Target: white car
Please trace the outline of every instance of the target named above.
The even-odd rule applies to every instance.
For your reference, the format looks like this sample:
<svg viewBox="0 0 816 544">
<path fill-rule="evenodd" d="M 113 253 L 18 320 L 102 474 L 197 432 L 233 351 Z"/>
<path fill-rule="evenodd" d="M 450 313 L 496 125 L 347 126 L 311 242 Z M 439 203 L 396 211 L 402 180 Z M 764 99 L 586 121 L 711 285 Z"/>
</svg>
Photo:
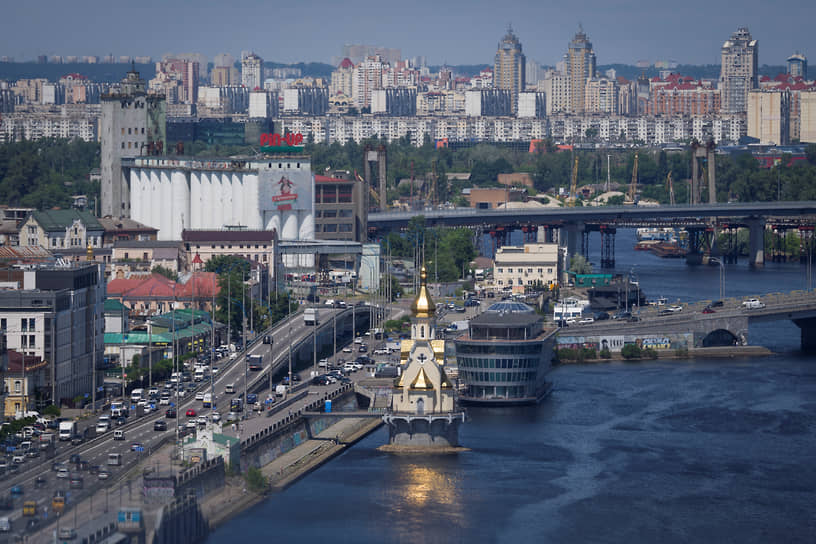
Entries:
<svg viewBox="0 0 816 544">
<path fill-rule="evenodd" d="M 356 366 L 355 364 L 351 362 L 347 362 L 343 367 L 343 371 L 347 373 L 353 372 L 357 370 Z"/>
<path fill-rule="evenodd" d="M 363 342 L 363 341 L 362 337 L 357 337 L 354 339 L 354 343 L 357 344 L 362 344 Z"/>
<path fill-rule="evenodd" d="M 387 355 L 391 352 L 386 348 L 379 348 L 373 351 L 374 356 L 375 355 Z"/>
<path fill-rule="evenodd" d="M 213 423 L 218 422 L 221 420 L 221 416 L 219 412 L 212 412 L 212 415 L 211 415 Z"/>
<path fill-rule="evenodd" d="M 200 427 L 201 426 L 205 426 L 207 423 L 207 416 L 203 415 L 199 416 L 198 415 L 197 422 Z"/>
<path fill-rule="evenodd" d="M 343 354 L 344 353 L 352 353 L 352 348 L 349 346 L 347 346 L 342 349 Z"/>
<path fill-rule="evenodd" d="M 170 397 L 168 396 L 162 396 L 159 402 L 160 405 L 169 405 L 170 403 Z"/>
<path fill-rule="evenodd" d="M 204 399 L 204 394 L 202 391 L 198 391 L 195 395 L 195 400 L 198 401 L 203 401 Z"/>
<path fill-rule="evenodd" d="M 765 304 L 756 298 L 750 298 L 742 302 L 742 307 L 746 309 L 760 309 L 765 307 Z"/>
<path fill-rule="evenodd" d="M 677 313 L 682 311 L 683 309 L 683 307 L 678 305 L 674 305 L 667 308 L 670 312 Z"/>
<path fill-rule="evenodd" d="M 318 362 L 318 366 L 321 367 L 326 367 L 328 364 L 328 359 L 324 358 Z"/>
<path fill-rule="evenodd" d="M 578 323 L 579 324 L 589 324 L 594 323 L 594 318 L 588 317 L 590 318 L 584 318 L 579 320 Z"/>
</svg>

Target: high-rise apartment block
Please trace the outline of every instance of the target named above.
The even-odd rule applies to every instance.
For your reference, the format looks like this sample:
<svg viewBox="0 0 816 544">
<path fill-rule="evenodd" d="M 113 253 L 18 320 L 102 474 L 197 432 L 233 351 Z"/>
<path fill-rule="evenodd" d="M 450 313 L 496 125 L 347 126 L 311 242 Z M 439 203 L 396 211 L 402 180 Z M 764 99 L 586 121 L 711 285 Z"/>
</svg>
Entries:
<svg viewBox="0 0 816 544">
<path fill-rule="evenodd" d="M 353 96 L 353 77 L 354 65 L 349 58 L 344 58 L 335 71 L 331 75 L 330 92 L 333 96 L 341 94 L 349 98 Z"/>
<path fill-rule="evenodd" d="M 354 105 L 359 109 L 370 106 L 371 100 L 371 94 L 373 90 L 383 88 L 383 71 L 386 65 L 380 56 L 376 55 L 367 58 L 354 67 L 352 75 L 352 96 Z"/>
<path fill-rule="evenodd" d="M 787 73 L 794 77 L 801 77 L 802 79 L 807 80 L 807 60 L 805 56 L 798 52 L 787 59 Z"/>
<path fill-rule="evenodd" d="M 567 74 L 569 86 L 569 98 L 568 113 L 582 113 L 585 108 L 585 91 L 587 81 L 595 76 L 596 66 L 596 60 L 592 45 L 580 26 L 579 30 L 569 45 L 568 51 L 565 57 Z"/>
<path fill-rule="evenodd" d="M 813 90 L 800 93 L 800 129 L 799 138 L 802 143 L 816 143 L 816 90 Z"/>
<path fill-rule="evenodd" d="M 495 89 L 510 91 L 512 99 L 512 112 L 517 111 L 518 103 L 518 93 L 524 90 L 526 82 L 525 77 L 526 59 L 522 51 L 522 46 L 510 27 L 499 43 L 494 62 L 494 85 Z"/>
<path fill-rule="evenodd" d="M 251 91 L 257 88 L 263 88 L 263 61 L 258 55 L 251 53 L 242 58 L 242 84 Z"/>
<path fill-rule="evenodd" d="M 165 100 L 163 95 L 147 95 L 145 87 L 145 82 L 135 70 L 131 70 L 120 84 L 118 88 L 102 96 L 102 110 L 100 122 L 101 158 L 100 166 L 101 176 L 101 216 L 130 217 L 130 205 L 129 184 L 122 174 L 121 161 L 122 157 L 135 157 L 141 155 L 165 154 L 166 146 Z"/>
<path fill-rule="evenodd" d="M 747 128 L 747 136 L 759 139 L 759 144 L 774 145 L 785 145 L 789 144 L 790 126 L 790 91 L 785 90 L 772 90 L 752 91 L 748 93 Z"/>
<path fill-rule="evenodd" d="M 566 74 L 556 71 L 551 70 L 546 73 L 543 79 L 538 82 L 538 88 L 544 92 L 546 96 L 546 111 L 547 115 L 559 113 L 564 113 L 568 110 L 570 97 L 569 88 L 569 80 Z"/>
<path fill-rule="evenodd" d="M 758 41 L 753 39 L 747 28 L 741 27 L 723 45 L 721 51 L 721 71 L 719 85 L 721 96 L 721 112 L 726 113 L 745 113 L 748 108 L 748 91 L 758 88 Z"/>
</svg>

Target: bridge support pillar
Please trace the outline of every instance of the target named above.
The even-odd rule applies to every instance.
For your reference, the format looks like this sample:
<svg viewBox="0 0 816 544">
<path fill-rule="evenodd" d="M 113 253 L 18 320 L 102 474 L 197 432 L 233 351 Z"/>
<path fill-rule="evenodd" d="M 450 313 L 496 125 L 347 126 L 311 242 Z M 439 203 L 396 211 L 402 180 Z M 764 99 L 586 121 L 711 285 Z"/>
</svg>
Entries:
<svg viewBox="0 0 816 544">
<path fill-rule="evenodd" d="M 801 348 L 803 352 L 810 353 L 816 353 L 816 318 L 807 318 L 805 319 L 797 319 L 793 320 L 796 325 L 800 327 L 801 337 Z"/>
<path fill-rule="evenodd" d="M 560 230 L 559 237 L 559 244 L 567 248 L 567 256 L 565 264 L 565 269 L 569 269 L 571 260 L 573 256 L 578 254 L 579 248 L 579 238 L 585 230 L 585 226 L 583 222 L 570 222 L 563 225 Z M 566 231 L 566 236 L 561 235 Z"/>
<path fill-rule="evenodd" d="M 600 225 L 601 243 L 601 268 L 615 268 L 615 243 L 616 229 L 617 228 L 605 225 Z"/>
<path fill-rule="evenodd" d="M 765 220 L 760 218 L 748 221 L 749 233 L 749 265 L 753 267 L 760 267 L 764 266 L 765 258 Z"/>
</svg>

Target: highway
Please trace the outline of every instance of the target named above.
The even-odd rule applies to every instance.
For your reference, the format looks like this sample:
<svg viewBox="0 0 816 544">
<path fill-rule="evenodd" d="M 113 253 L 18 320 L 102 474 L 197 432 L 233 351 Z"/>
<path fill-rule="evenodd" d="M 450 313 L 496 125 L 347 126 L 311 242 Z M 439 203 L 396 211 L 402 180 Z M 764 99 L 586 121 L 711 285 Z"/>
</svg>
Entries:
<svg viewBox="0 0 816 544">
<path fill-rule="evenodd" d="M 36 518 L 54 519 L 50 504 L 56 491 L 62 491 L 67 498 L 67 508 L 105 486 L 113 487 L 117 481 L 122 480 L 135 465 L 167 442 L 174 442 L 188 420 L 184 413 L 189 409 L 195 410 L 197 415 L 210 416 L 211 409 L 203 409 L 202 402 L 194 399 L 195 393 L 215 391 L 215 399 L 224 419 L 229 408 L 228 399 L 232 396 L 225 393 L 226 384 L 235 384 L 235 396 L 243 395 L 246 377 L 248 382 L 268 380 L 268 371 L 274 373 L 287 363 L 290 342 L 294 345 L 309 338 L 313 328 L 304 324 L 302 313 L 297 313 L 256 337 L 247 350 L 232 360 L 228 357 L 213 362 L 211 366 L 219 368 L 211 387 L 210 382 L 200 382 L 194 390 L 185 390 L 182 401 L 175 406 L 178 415 L 176 419 L 165 418 L 167 406 L 157 405 L 156 410 L 140 417 L 132 415 L 124 426 L 115 426 L 107 432 L 78 445 L 72 445 L 68 442 L 58 442 L 55 456 L 48 458 L 44 456 L 27 460 L 20 468 L 18 474 L 5 478 L 5 492 L 16 486 L 22 486 L 23 494 L 14 498 L 14 510 L 4 513 L 12 523 L 13 533 L 21 533 L 27 520 L 21 521 L 23 501 L 35 500 L 38 506 Z M 262 371 L 248 372 L 244 361 L 247 355 L 264 355 Z M 320 307 L 321 325 L 331 324 L 332 314 L 352 311 Z M 53 463 L 64 463 L 72 478 L 58 478 L 51 468 Z M 120 453 L 122 465 L 107 465 L 110 453 Z M 167 423 L 167 431 L 153 431 L 154 422 L 164 419 Z M 113 429 L 124 430 L 125 440 L 113 440 Z M 110 474 L 108 479 L 100 480 L 97 470 L 90 470 L 96 466 Z M 68 463 L 74 454 L 87 463 L 80 465 Z M 82 488 L 72 488 L 70 481 L 80 477 Z M 265 335 L 272 336 L 273 344 L 264 344 L 262 340 Z M 133 443 L 138 443 L 139 451 L 131 451 Z M 41 475 L 45 481 L 38 484 L 35 479 Z M 88 423 L 95 425 L 96 417 Z M 265 400 L 259 393 L 259 400 Z"/>
</svg>

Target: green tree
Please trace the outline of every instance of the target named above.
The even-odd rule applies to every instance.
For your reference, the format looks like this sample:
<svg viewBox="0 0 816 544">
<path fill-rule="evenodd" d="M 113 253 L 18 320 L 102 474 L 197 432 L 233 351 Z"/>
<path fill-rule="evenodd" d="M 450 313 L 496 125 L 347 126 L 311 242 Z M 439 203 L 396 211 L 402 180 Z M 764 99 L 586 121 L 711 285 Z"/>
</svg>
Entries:
<svg viewBox="0 0 816 544">
<path fill-rule="evenodd" d="M 160 265 L 156 265 L 151 269 L 151 273 L 159 274 L 165 277 L 174 281 L 178 281 L 178 274 L 168 268 L 164 267 Z"/>
<path fill-rule="evenodd" d="M 570 272 L 577 274 L 589 274 L 593 271 L 591 265 L 586 259 L 583 255 L 578 254 L 570 256 Z"/>
<path fill-rule="evenodd" d="M 263 493 L 267 491 L 268 487 L 268 481 L 259 468 L 253 466 L 249 468 L 244 477 L 247 486 L 249 490 L 255 493 Z"/>
</svg>

